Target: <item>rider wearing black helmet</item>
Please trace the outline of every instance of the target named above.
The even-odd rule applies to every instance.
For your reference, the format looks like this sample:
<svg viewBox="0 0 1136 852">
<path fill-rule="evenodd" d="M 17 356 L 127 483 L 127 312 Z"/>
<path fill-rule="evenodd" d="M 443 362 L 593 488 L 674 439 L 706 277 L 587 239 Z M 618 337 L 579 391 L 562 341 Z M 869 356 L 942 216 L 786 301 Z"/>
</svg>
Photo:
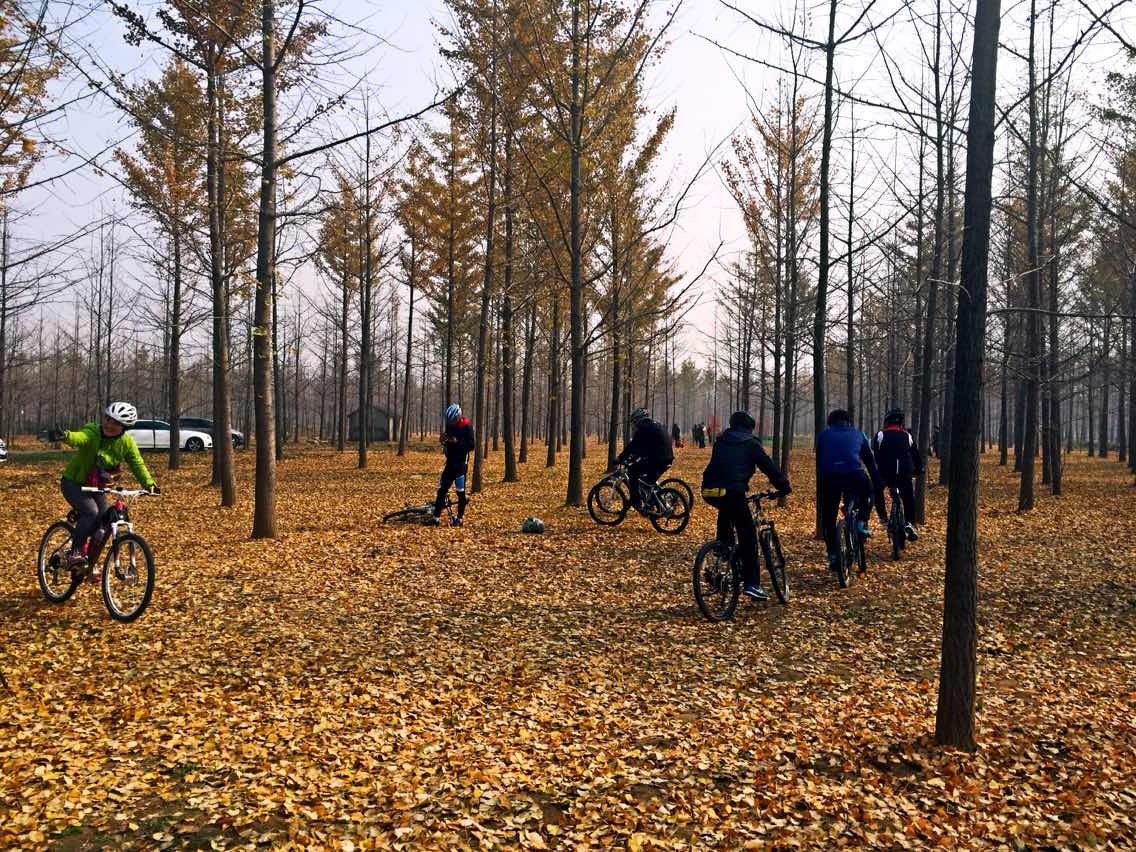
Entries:
<svg viewBox="0 0 1136 852">
<path fill-rule="evenodd" d="M 761 586 L 756 551 L 757 545 L 755 524 L 746 499 L 750 478 L 758 468 L 778 491 L 785 495 L 791 492 L 789 480 L 763 450 L 759 438 L 752 433 L 756 422 L 747 411 L 739 411 L 730 416 L 730 427 L 713 444 L 711 459 L 704 472 L 702 482 L 702 498 L 718 510 L 717 523 L 717 539 L 725 543 L 733 543 L 736 531 L 744 572 L 744 594 L 759 600 L 768 600 L 768 595 Z"/>
<path fill-rule="evenodd" d="M 923 474 L 923 460 L 913 437 L 904 425 L 904 412 L 898 408 L 893 408 L 885 415 L 883 428 L 873 437 L 872 446 L 882 482 L 881 486 L 896 487 L 899 492 L 907 522 L 905 528 L 908 539 L 914 541 L 919 537 L 912 522 L 914 516 L 914 496 L 911 477 Z M 882 523 L 887 523 L 883 495 L 883 487 L 879 487 L 876 493 L 876 508 Z"/>
<path fill-rule="evenodd" d="M 631 438 L 617 458 L 617 462 L 624 463 L 633 459 L 629 471 L 633 482 L 643 479 L 653 483 L 670 467 L 674 460 L 673 448 L 669 436 L 661 423 L 650 418 L 648 410 L 640 407 L 632 411 L 631 418 L 633 431 Z M 631 489 L 631 502 L 633 507 L 638 509 L 640 505 L 640 495 L 638 486 Z"/>
</svg>

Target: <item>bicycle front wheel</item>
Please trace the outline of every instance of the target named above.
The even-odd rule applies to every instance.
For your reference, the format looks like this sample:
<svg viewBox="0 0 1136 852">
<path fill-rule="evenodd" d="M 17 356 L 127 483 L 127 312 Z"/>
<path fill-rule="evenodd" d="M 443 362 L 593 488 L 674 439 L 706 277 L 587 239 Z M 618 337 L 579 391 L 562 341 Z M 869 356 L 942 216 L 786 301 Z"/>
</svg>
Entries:
<svg viewBox="0 0 1136 852">
<path fill-rule="evenodd" d="M 693 563 L 693 591 L 696 604 L 704 617 L 711 621 L 722 621 L 731 618 L 737 606 L 741 589 L 740 574 L 733 559 L 733 549 L 717 540 L 712 540 L 701 547 Z"/>
<path fill-rule="evenodd" d="M 688 506 L 693 507 L 694 503 L 694 495 L 693 490 L 690 485 L 680 478 L 669 478 L 658 482 L 659 488 L 674 488 L 680 491 L 685 495 Z"/>
<path fill-rule="evenodd" d="M 649 517 L 650 522 L 657 531 L 664 534 L 675 535 L 680 534 L 687 526 L 690 516 L 690 505 L 683 493 L 679 490 L 674 488 L 664 488 L 659 491 L 657 497 L 661 510 L 658 514 L 652 513 Z"/>
<path fill-rule="evenodd" d="M 103 565 L 102 592 L 104 603 L 111 617 L 122 622 L 131 622 L 143 613 L 151 598 L 155 580 L 155 566 L 150 548 L 142 537 L 132 532 L 118 536 L 110 546 Z"/>
<path fill-rule="evenodd" d="M 39 546 L 37 562 L 37 580 L 45 599 L 53 603 L 62 603 L 68 600 L 81 582 L 82 576 L 80 572 L 74 571 L 68 566 L 73 530 L 73 526 L 64 521 L 57 521 L 48 527 Z"/>
<path fill-rule="evenodd" d="M 599 524 L 612 526 L 617 525 L 623 521 L 630 506 L 629 496 L 617 480 L 603 479 L 590 490 L 587 499 L 587 506 L 589 513 L 594 521 Z"/>
<path fill-rule="evenodd" d="M 764 559 L 771 579 L 771 583 L 779 601 L 783 604 L 788 604 L 790 596 L 789 583 L 785 561 L 779 539 L 775 530 L 767 529 L 760 538 L 760 543 Z"/>
</svg>

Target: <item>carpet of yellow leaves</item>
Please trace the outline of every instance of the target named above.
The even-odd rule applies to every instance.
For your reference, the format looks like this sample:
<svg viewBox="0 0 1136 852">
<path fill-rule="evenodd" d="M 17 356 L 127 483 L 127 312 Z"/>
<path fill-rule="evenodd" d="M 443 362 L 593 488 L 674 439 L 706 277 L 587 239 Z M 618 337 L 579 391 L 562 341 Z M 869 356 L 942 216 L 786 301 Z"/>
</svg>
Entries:
<svg viewBox="0 0 1136 852">
<path fill-rule="evenodd" d="M 166 497 L 137 505 L 134 519 L 155 548 L 159 582 L 148 612 L 131 626 L 110 621 L 92 584 L 60 608 L 42 601 L 34 576 L 34 551 L 45 525 L 65 508 L 57 484 L 60 462 L 0 468 L 0 673 L 0 848 L 316 846 L 342 849 L 508 847 L 548 848 L 1131 847 L 1136 844 L 1136 526 L 1131 483 L 1115 462 L 1071 458 L 1062 499 L 1042 498 L 1038 512 L 1017 516 L 1012 474 L 988 465 L 983 471 L 979 749 L 974 755 L 939 750 L 931 744 L 940 635 L 944 491 L 934 489 L 927 533 L 897 564 L 886 560 L 884 536 L 872 540 L 870 573 L 842 592 L 821 567 L 821 546 L 812 539 L 812 488 L 802 475 L 788 509 L 773 512 L 790 562 L 794 599 L 789 607 L 743 603 L 729 625 L 709 624 L 696 612 L 690 590 L 690 559 L 713 530 L 713 512 L 700 503 L 685 535 L 664 538 L 635 516 L 614 530 L 593 525 L 584 510 L 562 508 L 565 469 L 526 464 L 522 484 L 500 484 L 500 457 L 490 458 L 486 492 L 474 498 L 465 529 L 383 526 L 381 513 L 433 493 L 438 454 L 375 452 L 370 471 L 356 471 L 352 453 L 290 450 L 280 468 L 279 541 L 249 541 L 250 507 L 218 509 L 203 456 L 171 474 L 154 458 Z M 681 450 L 676 471 L 696 486 L 708 451 Z M 545 535 L 520 534 L 520 521 L 531 513 L 547 523 Z M 241 486 L 249 492 L 251 458 L 240 454 Z M 604 451 L 592 448 L 587 474 L 598 477 Z"/>
</svg>

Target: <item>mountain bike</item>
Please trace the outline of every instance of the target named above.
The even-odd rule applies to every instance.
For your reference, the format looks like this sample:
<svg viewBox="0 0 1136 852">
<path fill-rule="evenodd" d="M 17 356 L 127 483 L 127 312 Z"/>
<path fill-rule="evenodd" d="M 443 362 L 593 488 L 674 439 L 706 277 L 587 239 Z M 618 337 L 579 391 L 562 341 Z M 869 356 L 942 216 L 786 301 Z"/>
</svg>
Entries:
<svg viewBox="0 0 1136 852">
<path fill-rule="evenodd" d="M 897 487 L 889 485 L 889 492 L 891 500 L 891 505 L 887 525 L 888 535 L 892 545 L 892 552 L 893 560 L 899 560 L 907 542 L 906 521 L 901 498 Z"/>
<path fill-rule="evenodd" d="M 743 582 L 741 556 L 736 543 L 731 545 L 715 539 L 704 544 L 695 558 L 692 573 L 694 598 L 699 609 L 708 620 L 719 621 L 730 619 L 736 608 Z M 755 522 L 758 547 L 765 567 L 769 574 L 775 594 L 782 604 L 788 604 L 790 596 L 789 582 L 783 553 L 773 520 L 765 516 L 761 501 L 779 499 L 779 492 L 769 491 L 755 494 L 748 497 Z"/>
<path fill-rule="evenodd" d="M 840 544 L 840 557 L 837 567 L 837 577 L 840 588 L 847 588 L 852 580 L 854 567 L 857 573 L 862 574 L 867 570 L 864 546 L 864 536 L 859 532 L 857 522 L 858 516 L 854 508 L 854 500 L 850 502 L 845 494 L 841 518 L 837 525 L 837 533 Z"/>
<path fill-rule="evenodd" d="M 102 550 L 107 549 L 102 565 L 101 586 L 103 601 L 111 617 L 122 622 L 132 622 L 143 613 L 151 598 L 155 581 L 155 565 L 151 549 L 141 535 L 135 532 L 129 516 L 127 501 L 140 497 L 153 496 L 149 491 L 106 488 L 84 487 L 83 492 L 106 494 L 113 497 L 113 501 L 101 515 L 94 531 L 84 546 L 85 561 L 76 567 L 69 564 L 72 536 L 79 516 L 75 510 L 50 525 L 42 538 L 37 558 L 37 577 L 42 593 L 49 602 L 62 603 L 68 600 L 86 576 L 98 577 L 97 567 Z"/>
<path fill-rule="evenodd" d="M 383 522 L 393 522 L 427 524 L 433 519 L 435 503 L 432 499 L 421 504 L 412 504 L 408 503 L 401 509 L 390 512 L 383 516 Z M 456 516 L 453 509 L 454 502 L 451 498 L 447 497 L 443 505 L 443 509 L 452 524 Z"/>
<path fill-rule="evenodd" d="M 638 487 L 640 499 L 637 511 L 646 517 L 657 531 L 671 535 L 679 534 L 685 529 L 689 521 L 692 502 L 687 493 L 690 489 L 686 483 L 682 483 L 686 490 L 676 486 L 650 482 L 644 478 L 632 483 L 629 464 L 625 463 L 608 473 L 590 490 L 587 500 L 588 511 L 595 522 L 603 525 L 614 526 L 622 523 L 632 505 L 630 488 Z"/>
</svg>

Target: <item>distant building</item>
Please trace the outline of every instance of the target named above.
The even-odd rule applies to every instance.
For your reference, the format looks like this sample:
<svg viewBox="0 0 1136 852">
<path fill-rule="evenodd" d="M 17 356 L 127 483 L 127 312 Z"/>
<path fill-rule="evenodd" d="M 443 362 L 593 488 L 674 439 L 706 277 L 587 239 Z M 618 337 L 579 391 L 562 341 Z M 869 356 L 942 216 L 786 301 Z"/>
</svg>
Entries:
<svg viewBox="0 0 1136 852">
<path fill-rule="evenodd" d="M 368 418 L 368 425 L 369 441 L 378 442 L 390 441 L 395 430 L 395 418 L 393 414 L 385 409 L 377 406 L 373 406 L 369 409 Z M 360 430 L 360 413 L 358 409 L 348 414 L 348 437 L 350 441 L 358 441 Z"/>
</svg>

